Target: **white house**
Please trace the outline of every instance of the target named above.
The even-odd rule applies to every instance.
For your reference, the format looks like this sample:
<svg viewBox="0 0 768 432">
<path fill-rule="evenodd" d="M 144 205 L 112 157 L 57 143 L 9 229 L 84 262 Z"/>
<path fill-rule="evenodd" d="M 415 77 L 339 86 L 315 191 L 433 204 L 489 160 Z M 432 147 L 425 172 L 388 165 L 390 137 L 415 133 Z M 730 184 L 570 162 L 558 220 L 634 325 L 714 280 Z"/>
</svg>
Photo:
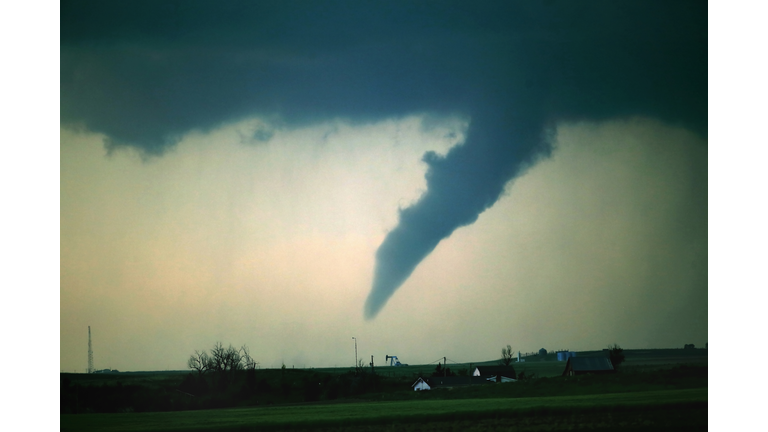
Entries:
<svg viewBox="0 0 768 432">
<path fill-rule="evenodd" d="M 430 386 L 423 378 L 419 377 L 415 383 L 411 386 L 414 388 L 414 391 L 428 390 L 432 390 Z"/>
</svg>

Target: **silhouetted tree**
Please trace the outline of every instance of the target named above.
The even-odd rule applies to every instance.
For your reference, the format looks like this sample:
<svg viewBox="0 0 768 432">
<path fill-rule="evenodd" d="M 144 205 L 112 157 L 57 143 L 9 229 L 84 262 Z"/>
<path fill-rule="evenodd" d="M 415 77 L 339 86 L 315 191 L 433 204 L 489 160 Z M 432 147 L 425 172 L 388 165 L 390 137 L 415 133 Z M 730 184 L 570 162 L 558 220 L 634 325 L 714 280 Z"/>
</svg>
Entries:
<svg viewBox="0 0 768 432">
<path fill-rule="evenodd" d="M 188 367 L 197 371 L 199 377 L 209 371 L 215 374 L 219 385 L 221 389 L 225 389 L 229 384 L 235 380 L 238 371 L 243 370 L 254 370 L 258 364 L 251 356 L 248 348 L 244 344 L 239 350 L 230 345 L 226 349 L 221 342 L 216 342 L 209 354 L 204 351 L 200 352 L 196 350 L 188 360 Z"/>
<path fill-rule="evenodd" d="M 259 363 L 254 360 L 250 355 L 250 351 L 246 345 L 243 345 L 240 350 L 241 361 L 242 363 L 242 368 L 248 370 L 255 370 Z"/>
<path fill-rule="evenodd" d="M 205 372 L 209 371 L 211 366 L 209 357 L 206 351 L 200 352 L 195 349 L 195 353 L 191 355 L 188 361 L 188 367 L 197 371 L 199 376 L 203 375 Z"/>
<path fill-rule="evenodd" d="M 512 349 L 510 345 L 506 345 L 508 346 L 506 348 L 502 348 L 502 357 L 500 360 L 500 364 L 504 365 L 505 366 L 509 366 L 510 364 L 513 360 L 513 354 Z"/>
<path fill-rule="evenodd" d="M 439 362 L 436 367 L 434 373 L 433 371 L 432 376 L 455 376 L 455 373 L 452 372 L 449 367 L 443 367 Z"/>
<path fill-rule="evenodd" d="M 614 343 L 613 345 L 609 345 L 608 347 L 610 360 L 614 368 L 617 369 L 620 364 L 625 361 L 625 357 L 623 354 L 623 350 L 618 344 Z"/>
</svg>

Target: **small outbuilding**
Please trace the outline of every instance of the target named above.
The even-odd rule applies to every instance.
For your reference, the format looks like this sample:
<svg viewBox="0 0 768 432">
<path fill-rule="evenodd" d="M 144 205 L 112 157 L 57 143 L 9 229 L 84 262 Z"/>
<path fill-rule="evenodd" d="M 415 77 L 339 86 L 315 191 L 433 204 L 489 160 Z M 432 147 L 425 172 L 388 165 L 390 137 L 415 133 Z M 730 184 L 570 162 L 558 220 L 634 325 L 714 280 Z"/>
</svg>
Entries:
<svg viewBox="0 0 768 432">
<path fill-rule="evenodd" d="M 517 378 L 514 367 L 510 366 L 480 366 L 476 367 L 473 373 L 473 376 L 478 377 L 482 377 L 491 382 L 514 382 Z"/>
<path fill-rule="evenodd" d="M 565 376 L 571 376 L 585 374 L 592 374 L 613 373 L 616 371 L 610 361 L 607 357 L 569 357 L 562 375 Z"/>
<path fill-rule="evenodd" d="M 414 384 L 412 384 L 414 391 L 431 390 L 431 386 L 428 384 L 426 380 L 421 377 L 419 377 Z"/>
</svg>

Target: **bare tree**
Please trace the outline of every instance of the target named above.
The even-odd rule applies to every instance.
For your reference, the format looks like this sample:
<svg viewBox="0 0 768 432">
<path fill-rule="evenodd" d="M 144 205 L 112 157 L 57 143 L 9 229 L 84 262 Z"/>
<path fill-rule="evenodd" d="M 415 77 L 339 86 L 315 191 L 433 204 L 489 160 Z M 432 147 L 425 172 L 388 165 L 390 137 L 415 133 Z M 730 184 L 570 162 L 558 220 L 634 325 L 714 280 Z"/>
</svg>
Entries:
<svg viewBox="0 0 768 432">
<path fill-rule="evenodd" d="M 211 357 L 212 370 L 219 372 L 226 372 L 240 369 L 241 356 L 240 351 L 236 349 L 230 344 L 228 348 L 224 348 L 220 342 L 217 342 L 211 350 Z"/>
<path fill-rule="evenodd" d="M 194 354 L 188 359 L 188 367 L 195 370 L 201 375 L 209 371 L 214 373 L 218 376 L 220 381 L 234 381 L 237 371 L 244 370 L 253 370 L 258 366 L 258 362 L 253 359 L 247 346 L 243 345 L 239 350 L 230 345 L 226 349 L 221 342 L 216 342 L 210 351 L 210 355 L 204 351 L 200 352 L 196 350 Z"/>
<path fill-rule="evenodd" d="M 200 351 L 195 350 L 195 353 L 191 355 L 188 361 L 188 367 L 197 371 L 199 376 L 210 370 L 211 370 L 211 360 L 206 351 L 198 352 Z"/>
<path fill-rule="evenodd" d="M 255 369 L 260 364 L 254 360 L 250 355 L 249 349 L 245 344 L 240 348 L 241 356 L 242 368 L 247 370 L 251 370 Z"/>
<path fill-rule="evenodd" d="M 500 359 L 500 363 L 505 366 L 509 366 L 513 360 L 513 353 L 512 349 L 510 345 L 507 345 L 506 348 L 502 348 L 502 358 Z"/>
<path fill-rule="evenodd" d="M 244 369 L 243 357 L 241 351 L 230 345 L 225 349 L 221 342 L 216 342 L 210 352 L 208 363 L 208 369 L 216 374 L 221 385 L 225 386 L 229 383 L 233 382 L 236 376 L 237 371 Z"/>
<path fill-rule="evenodd" d="M 242 358 L 239 350 L 230 345 L 225 352 L 224 363 L 224 371 L 233 373 L 238 370 L 242 370 Z"/>
<path fill-rule="evenodd" d="M 211 350 L 210 361 L 211 366 L 211 370 L 215 372 L 219 372 L 225 370 L 226 364 L 225 357 L 226 359 L 226 351 L 221 342 L 216 342 L 214 346 Z"/>
</svg>

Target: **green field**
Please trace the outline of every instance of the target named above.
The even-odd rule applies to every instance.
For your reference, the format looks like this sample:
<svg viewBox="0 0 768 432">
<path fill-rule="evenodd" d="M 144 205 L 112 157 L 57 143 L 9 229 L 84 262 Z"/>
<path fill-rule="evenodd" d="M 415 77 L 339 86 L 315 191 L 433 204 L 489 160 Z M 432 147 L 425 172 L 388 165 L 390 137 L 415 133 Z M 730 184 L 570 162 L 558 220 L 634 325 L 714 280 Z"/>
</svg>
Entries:
<svg viewBox="0 0 768 432">
<path fill-rule="evenodd" d="M 61 415 L 61 431 L 112 431 L 247 430 L 268 430 L 404 423 L 473 419 L 487 417 L 516 417 L 530 414 L 594 412 L 600 410 L 621 412 L 636 409 L 650 409 L 661 406 L 679 406 L 685 409 L 707 403 L 707 389 L 676 390 L 600 395 L 520 398 L 433 400 L 398 402 L 327 404 L 200 411 L 118 414 Z"/>
<path fill-rule="evenodd" d="M 622 365 L 622 369 L 652 369 L 668 367 L 681 364 L 707 364 L 707 349 L 686 350 L 682 349 L 647 349 L 645 350 L 624 350 L 625 361 Z M 92 382 L 100 384 L 113 384 L 119 381 L 123 383 L 132 382 L 138 382 L 144 384 L 160 384 L 178 379 L 177 377 L 189 373 L 189 369 L 180 371 L 148 372 L 125 372 L 114 374 L 62 374 L 74 381 L 87 383 Z M 557 361 L 555 352 L 542 356 L 533 356 L 525 357 L 525 362 L 511 364 L 517 372 L 532 373 L 539 377 L 553 377 L 562 375 L 565 365 L 565 361 Z M 387 377 L 414 380 L 419 376 L 429 376 L 435 369 L 435 363 L 425 365 L 413 365 L 400 367 L 376 366 L 375 370 L 377 374 Z M 447 363 L 453 372 L 457 372 L 463 369 L 472 370 L 478 366 L 494 366 L 499 364 L 497 360 L 469 363 Z M 353 367 L 338 367 L 330 368 L 288 369 L 310 371 L 336 375 L 350 372 Z M 579 351 L 578 356 L 597 356 L 604 355 L 602 351 Z"/>
<path fill-rule="evenodd" d="M 266 369 L 255 371 L 249 384 L 244 374 L 225 391 L 211 389 L 196 396 L 185 392 L 184 382 L 192 377 L 187 371 L 104 374 L 61 374 L 60 429 L 76 431 L 267 430 L 381 431 L 388 430 L 521 430 L 567 430 L 575 428 L 598 430 L 705 430 L 707 426 L 707 350 L 627 350 L 625 362 L 616 374 L 561 377 L 565 362 L 557 362 L 554 355 L 528 357 L 526 362 L 514 364 L 518 373 L 524 371 L 529 378 L 517 382 L 434 389 L 415 393 L 409 386 L 418 375 L 429 376 L 436 369 L 434 364 L 403 367 L 377 367 L 374 373 L 354 374 L 350 368 L 309 369 Z M 470 370 L 470 365 L 451 365 L 451 371 Z M 602 351 L 580 352 L 579 356 L 602 355 Z M 492 361 L 471 365 L 496 364 Z"/>
</svg>

